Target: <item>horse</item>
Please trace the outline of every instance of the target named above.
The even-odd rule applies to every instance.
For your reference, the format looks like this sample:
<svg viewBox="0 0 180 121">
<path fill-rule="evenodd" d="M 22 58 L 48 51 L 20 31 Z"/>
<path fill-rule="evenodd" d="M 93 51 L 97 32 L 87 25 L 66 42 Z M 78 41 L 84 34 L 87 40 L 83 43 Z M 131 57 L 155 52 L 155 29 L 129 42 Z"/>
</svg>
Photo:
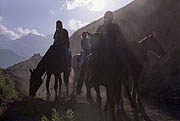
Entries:
<svg viewBox="0 0 180 121">
<path fill-rule="evenodd" d="M 46 84 L 47 96 L 47 100 L 50 100 L 50 96 L 49 85 L 52 74 L 55 76 L 55 82 L 54 86 L 55 92 L 55 100 L 59 99 L 58 98 L 58 97 L 61 98 L 61 86 L 62 84 L 61 73 L 63 73 L 63 76 L 66 87 L 66 93 L 68 96 L 69 92 L 68 86 L 69 80 L 69 78 L 71 70 L 68 69 L 67 65 L 65 65 L 66 61 L 65 56 L 68 56 L 64 54 L 64 49 L 62 48 L 57 47 L 54 45 L 52 45 L 48 50 L 46 53 L 42 58 L 35 69 L 31 69 L 29 70 L 30 72 L 31 73 L 29 83 L 30 81 L 29 94 L 29 95 L 33 97 L 36 96 L 36 93 L 39 88 L 43 82 L 42 77 L 46 72 L 47 76 Z M 58 88 L 58 82 L 59 80 L 59 97 L 58 94 L 57 95 Z M 71 61 L 71 56 L 70 54 L 68 59 Z"/>
<path fill-rule="evenodd" d="M 91 86 L 87 88 L 87 97 L 90 97 L 90 88 L 94 86 L 96 91 L 97 92 L 97 96 L 99 101 L 99 103 L 101 99 L 100 94 L 98 87 L 98 86 L 102 84 L 96 84 L 102 81 L 96 80 L 100 78 L 96 78 L 100 75 L 92 76 L 92 75 L 92 71 L 90 71 L 89 75 L 91 75 L 91 78 L 90 76 L 85 79 L 85 81 L 88 81 L 91 83 Z M 130 75 L 124 74 L 127 76 L 124 76 L 126 79 L 125 83 L 124 81 L 120 81 L 119 80 L 120 84 L 117 89 L 116 87 L 115 90 L 115 92 L 111 92 L 112 94 L 109 94 L 109 96 L 118 92 L 116 90 L 121 91 L 121 89 L 122 88 L 118 88 L 122 86 L 123 82 L 126 90 L 126 91 L 131 103 L 131 106 L 135 108 L 136 109 L 134 113 L 134 114 L 136 118 L 136 120 L 138 120 L 137 117 L 137 107 L 134 106 L 135 103 L 133 102 L 131 97 L 130 90 L 128 83 L 128 78 L 126 78 Z M 140 98 L 138 98 L 138 101 L 141 108 L 142 109 L 141 112 L 143 115 L 145 120 L 150 120 L 145 112 L 144 108 L 141 102 L 140 103 Z M 153 34 L 147 37 L 140 42 L 142 43 L 144 41 L 150 41 L 147 39 L 151 39 L 154 43 L 158 43 L 155 41 L 157 41 L 155 37 L 154 32 Z M 157 48 L 153 47 L 154 48 L 152 49 L 157 51 L 155 52 L 158 52 L 163 55 L 164 53 L 164 52 L 161 46 L 158 47 L 160 48 L 159 50 L 157 46 L 155 47 Z M 117 99 L 116 103 L 118 104 L 120 98 L 122 101 L 121 94 L 122 93 L 118 93 L 119 94 L 114 97 L 115 98 Z M 86 75 L 85 72 L 81 71 L 82 73 L 82 78 L 86 77 L 84 75 Z M 84 79 L 80 79 L 79 84 L 80 85 L 82 85 L 82 82 L 80 82 Z M 99 44 L 98 43 L 97 39 L 95 45 Z M 147 48 L 147 47 L 145 48 L 151 50 L 152 48 Z M 86 67 L 83 68 L 91 68 L 86 66 Z M 132 72 L 128 73 L 129 74 L 133 74 Z M 155 45 L 161 45 L 159 43 Z M 81 86 L 80 86 L 78 90 L 79 90 Z M 134 85 L 136 86 L 138 85 L 135 85 L 135 82 Z M 113 98 L 108 98 L 110 99 L 114 98 L 112 97 Z M 92 39 L 93 38 L 89 39 L 92 40 Z M 93 42 L 95 42 L 94 39 Z M 135 92 L 135 87 L 134 89 Z M 108 94 L 108 89 L 107 92 Z M 92 43 L 91 45 L 93 45 Z M 135 57 L 134 59 L 136 59 Z M 89 60 L 88 58 L 87 60 Z M 89 80 L 91 80 L 90 82 Z M 111 107 L 113 107 L 112 105 Z M 93 81 L 94 80 L 96 81 Z M 94 82 L 94 85 L 93 84 Z M 122 106 L 122 103 L 121 104 Z"/>
<path fill-rule="evenodd" d="M 140 63 L 142 68 L 137 70 L 136 68 L 130 67 L 129 72 L 129 76 L 131 75 L 133 79 L 133 83 L 134 83 L 132 86 L 132 95 L 131 95 L 133 100 L 136 101 L 137 101 L 138 107 L 140 107 L 141 110 L 140 110 L 143 115 L 144 119 L 149 120 L 147 114 L 145 113 L 143 104 L 140 97 L 140 92 L 139 81 L 139 77 L 140 77 L 144 76 L 142 74 L 143 69 L 148 62 L 148 54 L 150 53 L 152 54 L 158 59 L 162 58 L 165 54 L 165 52 L 161 45 L 160 44 L 156 36 L 155 32 L 153 32 L 153 33 L 149 35 L 141 40 L 135 41 L 130 43 L 133 45 L 134 50 L 140 51 L 138 52 L 140 53 L 135 53 L 136 57 L 141 59 L 141 63 Z"/>
<path fill-rule="evenodd" d="M 127 70 L 125 69 L 127 69 L 125 60 L 121 59 L 122 60 L 117 59 L 112 53 L 111 53 L 101 56 L 103 61 L 101 62 L 94 61 L 94 58 L 96 58 L 96 54 L 92 54 L 88 56 L 86 57 L 85 62 L 83 65 L 79 81 L 78 82 L 77 89 L 77 93 L 79 93 L 81 86 L 82 88 L 82 83 L 84 79 L 87 86 L 87 98 L 91 100 L 92 98 L 90 93 L 90 89 L 93 87 L 95 88 L 97 96 L 97 103 L 98 101 L 100 107 L 101 103 L 101 98 L 99 88 L 100 84 L 101 85 L 105 87 L 107 91 L 107 101 L 110 106 L 110 114 L 113 121 L 115 120 L 114 103 L 112 95 L 113 91 L 117 84 L 123 84 L 122 81 L 122 79 L 120 79 Z M 97 48 L 97 46 L 100 42 L 97 40 L 103 41 L 103 37 L 100 33 L 97 33 L 90 35 L 90 38 L 92 53 L 95 49 L 98 54 L 97 50 L 102 52 L 101 49 L 103 49 L 104 53 L 108 53 L 110 51 L 108 50 L 104 51 L 104 48 Z M 105 68 L 104 69 L 104 64 L 107 67 Z M 109 61 L 109 58 L 111 58 L 111 61 Z"/>
</svg>

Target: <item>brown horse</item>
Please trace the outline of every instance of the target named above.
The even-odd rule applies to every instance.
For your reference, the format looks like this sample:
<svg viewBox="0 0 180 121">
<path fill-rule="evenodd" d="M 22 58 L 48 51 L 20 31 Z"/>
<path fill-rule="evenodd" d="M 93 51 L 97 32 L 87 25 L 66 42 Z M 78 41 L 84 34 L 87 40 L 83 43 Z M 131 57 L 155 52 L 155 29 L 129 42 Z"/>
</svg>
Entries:
<svg viewBox="0 0 180 121">
<path fill-rule="evenodd" d="M 91 99 L 90 88 L 94 86 L 97 93 L 97 99 L 99 103 L 101 103 L 101 99 L 100 95 L 99 86 L 102 85 L 106 87 L 107 91 L 107 99 L 110 101 L 108 101 L 111 106 L 112 117 L 114 121 L 115 116 L 114 118 L 113 114 L 114 110 L 113 109 L 114 105 L 113 98 L 115 98 L 116 102 L 114 103 L 119 104 L 121 98 L 122 101 L 121 94 L 116 92 L 121 92 L 122 83 L 123 84 L 124 84 L 126 91 L 131 103 L 131 106 L 136 109 L 135 110 L 134 115 L 135 115 L 135 119 L 138 120 L 137 115 L 137 107 L 131 97 L 130 90 L 130 88 L 128 84 L 128 74 L 132 74 L 134 79 L 134 76 L 138 76 L 137 75 L 133 75 L 132 71 L 130 71 L 128 70 L 132 70 L 132 68 L 128 69 L 126 68 L 129 66 L 125 66 L 123 70 L 122 66 L 118 66 L 118 63 L 121 63 L 119 62 L 113 62 L 113 56 L 111 57 L 110 56 L 107 58 L 112 58 L 107 60 L 114 64 L 116 66 L 113 66 L 113 64 L 111 66 L 113 70 L 109 69 L 111 68 L 102 69 L 105 70 L 110 70 L 110 73 L 100 73 L 103 70 L 99 71 L 96 71 L 97 68 L 92 71 L 92 64 L 88 64 L 92 62 L 94 57 L 93 56 L 89 56 L 86 60 L 83 71 L 82 71 L 77 89 L 79 93 L 82 85 L 83 80 L 85 79 L 85 83 L 89 83 L 89 85 L 87 88 L 87 97 Z M 155 41 L 157 41 L 153 33 L 152 35 L 151 35 L 146 38 L 142 40 L 145 42 L 150 41 L 156 42 L 155 47 L 151 48 L 151 46 L 144 48 L 148 50 L 153 50 L 158 53 L 163 54 L 164 54 L 164 52 L 161 46 L 159 46 L 157 45 L 161 45 Z M 96 47 L 99 43 L 98 38 L 91 36 L 91 44 L 93 49 L 97 49 Z M 142 109 L 141 112 L 143 115 L 145 120 L 150 120 L 146 114 L 144 110 L 143 106 L 140 100 L 140 98 L 138 98 L 138 101 L 141 108 Z M 125 64 L 122 65 L 129 65 L 124 61 L 122 61 L 120 62 Z M 103 66 L 107 67 L 107 63 Z M 112 97 L 110 97 L 114 94 L 116 96 Z M 146 44 L 141 41 L 141 44 Z M 134 89 L 133 87 L 134 91 L 133 95 L 135 92 L 135 86 Z M 100 36 L 96 34 L 95 34 L 95 36 Z M 123 81 L 123 77 L 125 80 L 127 81 Z M 112 52 L 111 55 L 113 55 L 114 54 Z M 112 75 L 111 73 L 112 71 L 113 73 Z M 124 112 L 123 110 L 120 112 Z M 141 48 L 141 45 L 137 45 L 140 46 Z M 138 71 L 135 72 L 139 73 Z M 134 84 L 136 83 L 133 84 L 136 86 L 138 86 Z M 138 80 L 133 80 L 136 81 Z M 123 107 L 122 103 L 121 104 Z"/>
<path fill-rule="evenodd" d="M 43 57 L 37 66 L 36 69 L 30 69 L 31 74 L 30 78 L 29 82 L 30 81 L 29 95 L 31 96 L 35 96 L 37 91 L 41 85 L 43 81 L 42 78 L 43 75 L 46 71 L 47 77 L 46 85 L 47 95 L 47 100 L 51 100 L 50 99 L 49 83 L 51 78 L 52 73 L 55 77 L 55 83 L 54 87 L 55 91 L 55 100 L 58 99 L 58 93 L 57 95 L 58 87 L 58 80 L 59 82 L 59 99 L 61 96 L 61 86 L 62 84 L 61 73 L 63 73 L 64 80 L 66 87 L 66 92 L 68 95 L 68 85 L 69 81 L 70 71 L 65 63 L 67 63 L 65 59 L 64 49 L 63 48 L 59 48 L 53 45 L 50 48 Z M 68 58 L 71 59 L 71 57 Z"/>
</svg>

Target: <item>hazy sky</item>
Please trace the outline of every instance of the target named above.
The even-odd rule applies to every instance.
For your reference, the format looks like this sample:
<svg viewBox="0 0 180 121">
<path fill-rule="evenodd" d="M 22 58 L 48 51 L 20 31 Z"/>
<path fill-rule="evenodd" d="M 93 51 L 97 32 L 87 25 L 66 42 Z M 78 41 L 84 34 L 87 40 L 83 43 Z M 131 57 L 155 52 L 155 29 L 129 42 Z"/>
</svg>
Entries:
<svg viewBox="0 0 180 121">
<path fill-rule="evenodd" d="M 57 19 L 58 19 L 62 20 L 64 25 L 68 30 L 71 34 L 76 30 L 102 16 L 107 10 L 111 10 L 113 11 L 118 9 L 124 6 L 132 1 L 133 0 L 0 0 L 0 32 L 1 34 L 5 34 L 10 37 L 10 38 L 15 39 L 30 33 L 42 35 L 46 35 L 49 34 L 54 33 L 55 29 L 55 23 Z"/>
</svg>

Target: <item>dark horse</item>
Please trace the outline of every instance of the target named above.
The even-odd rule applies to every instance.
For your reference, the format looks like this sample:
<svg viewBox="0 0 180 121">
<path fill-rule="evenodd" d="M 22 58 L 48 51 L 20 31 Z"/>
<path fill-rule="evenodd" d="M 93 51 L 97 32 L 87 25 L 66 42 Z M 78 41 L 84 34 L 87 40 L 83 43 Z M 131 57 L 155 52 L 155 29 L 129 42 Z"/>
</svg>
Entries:
<svg viewBox="0 0 180 121">
<path fill-rule="evenodd" d="M 87 97 L 91 99 L 90 89 L 94 86 L 97 94 L 97 100 L 100 104 L 101 103 L 101 99 L 100 95 L 99 86 L 102 85 L 106 87 L 107 91 L 107 102 L 109 103 L 110 107 L 112 120 L 115 120 L 114 112 L 114 108 L 115 104 L 119 105 L 120 102 L 121 108 L 121 112 L 123 112 L 125 118 L 128 119 L 123 109 L 123 106 L 121 94 L 121 88 L 123 84 L 131 103 L 131 107 L 135 108 L 134 112 L 135 120 L 138 120 L 137 111 L 138 111 L 136 102 L 132 100 L 132 97 L 130 93 L 130 88 L 128 82 L 128 75 L 132 75 L 134 79 L 136 76 L 136 80 L 133 81 L 139 81 L 137 79 L 137 74 L 139 78 L 140 72 L 136 71 L 132 72 L 132 68 L 129 67 L 128 63 L 126 63 L 123 59 L 123 57 L 118 59 L 117 59 L 113 56 L 113 52 L 112 51 L 109 55 L 108 53 L 109 51 L 105 52 L 103 48 L 103 51 L 99 51 L 104 57 L 100 63 L 97 62 L 99 57 L 99 55 L 97 59 L 95 56 L 97 55 L 93 54 L 86 58 L 83 69 L 81 73 L 80 79 L 77 88 L 79 93 L 83 82 L 84 81 L 89 85 L 87 88 Z M 154 35 L 155 34 L 153 34 L 138 42 L 142 44 L 144 44 L 151 40 L 154 43 L 156 43 L 155 47 L 152 48 L 150 44 L 149 47 L 144 48 L 148 50 L 153 50 L 159 54 L 163 56 L 164 52 L 160 45 L 155 41 L 157 41 Z M 103 38 L 98 34 L 97 33 L 95 34 L 90 36 L 91 43 L 92 47 L 97 47 L 100 42 L 98 41 L 102 41 Z M 144 108 L 142 104 L 139 96 L 138 95 L 138 100 L 141 113 L 142 113 L 145 120 L 150 120 L 145 112 Z M 135 88 L 135 86 L 139 86 L 134 82 L 134 93 L 138 87 Z M 102 64 L 104 65 L 100 67 L 101 63 Z M 95 62 L 94 58 L 96 58 Z M 97 49 L 101 50 L 100 48 Z M 105 53 L 107 54 L 102 54 Z"/>
<path fill-rule="evenodd" d="M 59 98 L 58 97 L 57 90 L 58 92 L 58 80 L 59 82 L 59 97 L 61 97 L 61 86 L 62 84 L 61 73 L 63 73 L 63 76 L 66 87 L 66 92 L 68 95 L 68 87 L 70 72 L 71 72 L 68 68 L 66 64 L 67 63 L 65 57 L 65 51 L 69 51 L 67 50 L 65 50 L 62 46 L 61 48 L 57 46 L 53 45 L 52 45 L 43 57 L 37 66 L 36 69 L 30 69 L 31 74 L 30 78 L 29 82 L 30 81 L 29 95 L 31 96 L 35 96 L 37 91 L 43 82 L 42 77 L 45 72 L 47 75 L 46 87 L 47 93 L 47 100 L 51 99 L 50 98 L 49 84 L 52 73 L 55 77 L 55 82 L 54 86 L 55 92 L 55 99 Z M 69 58 L 71 62 L 71 57 L 69 54 Z"/>
<path fill-rule="evenodd" d="M 101 106 L 101 99 L 99 87 L 101 85 L 105 87 L 107 91 L 107 101 L 110 107 L 110 112 L 111 120 L 114 121 L 115 121 L 115 117 L 114 106 L 115 106 L 114 101 L 114 89 L 117 88 L 121 88 L 121 85 L 124 83 L 122 77 L 124 77 L 124 74 L 127 73 L 128 69 L 126 61 L 123 58 L 119 59 L 115 56 L 114 57 L 115 52 L 113 51 L 109 51 L 109 49 L 105 49 L 104 46 L 99 46 L 103 40 L 104 39 L 102 34 L 98 33 L 96 33 L 90 35 L 90 40 L 92 52 L 92 54 L 87 57 L 84 62 L 81 73 L 80 78 L 77 85 L 77 93 L 80 93 L 83 81 L 85 81 L 87 88 L 87 97 L 88 99 L 92 99 L 90 92 L 90 90 L 93 86 L 95 88 L 97 96 L 97 100 L 100 106 Z"/>
</svg>

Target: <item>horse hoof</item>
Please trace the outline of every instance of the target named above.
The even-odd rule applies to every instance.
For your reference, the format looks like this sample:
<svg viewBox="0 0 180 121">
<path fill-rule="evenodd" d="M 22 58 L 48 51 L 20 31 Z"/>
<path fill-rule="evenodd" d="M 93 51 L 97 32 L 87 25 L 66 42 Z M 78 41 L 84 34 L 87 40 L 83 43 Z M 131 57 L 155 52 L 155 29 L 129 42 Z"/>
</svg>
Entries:
<svg viewBox="0 0 180 121">
<path fill-rule="evenodd" d="M 46 98 L 47 101 L 50 101 L 50 96 L 49 94 Z"/>
<path fill-rule="evenodd" d="M 92 98 L 87 97 L 87 101 L 90 103 L 95 103 Z"/>
<path fill-rule="evenodd" d="M 58 96 L 55 97 L 55 102 L 58 102 L 59 100 Z"/>
</svg>

